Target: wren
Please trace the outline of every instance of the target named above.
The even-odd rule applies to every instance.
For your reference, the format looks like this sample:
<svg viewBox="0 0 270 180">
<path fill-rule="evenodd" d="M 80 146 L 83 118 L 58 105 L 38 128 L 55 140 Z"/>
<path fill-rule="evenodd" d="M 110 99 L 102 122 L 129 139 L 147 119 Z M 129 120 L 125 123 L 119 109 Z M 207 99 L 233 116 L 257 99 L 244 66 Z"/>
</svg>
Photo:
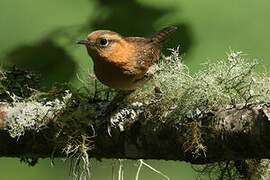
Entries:
<svg viewBox="0 0 270 180">
<path fill-rule="evenodd" d="M 85 40 L 80 40 L 75 43 L 82 44 L 86 46 L 88 53 L 91 57 L 93 61 L 94 65 L 94 72 L 98 80 L 104 84 L 110 87 L 118 90 L 127 91 L 133 90 L 142 85 L 149 80 L 152 76 L 154 72 L 153 68 L 150 67 L 158 60 L 160 55 L 162 42 L 167 38 L 170 33 L 171 33 L 178 28 L 172 26 L 168 26 L 155 33 L 149 38 L 139 37 L 125 37 L 115 32 L 107 30 L 98 30 L 93 32 L 89 34 Z"/>
</svg>

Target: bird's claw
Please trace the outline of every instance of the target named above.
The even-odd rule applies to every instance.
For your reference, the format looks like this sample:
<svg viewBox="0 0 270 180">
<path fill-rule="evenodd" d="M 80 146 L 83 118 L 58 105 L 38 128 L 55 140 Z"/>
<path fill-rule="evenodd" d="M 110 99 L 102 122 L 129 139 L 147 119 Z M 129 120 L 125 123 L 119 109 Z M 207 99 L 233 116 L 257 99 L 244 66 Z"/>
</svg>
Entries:
<svg viewBox="0 0 270 180">
<path fill-rule="evenodd" d="M 107 125 L 107 132 L 110 137 L 112 137 L 111 132 L 111 126 L 109 125 Z"/>
<path fill-rule="evenodd" d="M 162 92 L 158 86 L 155 86 L 154 90 L 156 95 L 158 95 L 162 93 Z"/>
</svg>

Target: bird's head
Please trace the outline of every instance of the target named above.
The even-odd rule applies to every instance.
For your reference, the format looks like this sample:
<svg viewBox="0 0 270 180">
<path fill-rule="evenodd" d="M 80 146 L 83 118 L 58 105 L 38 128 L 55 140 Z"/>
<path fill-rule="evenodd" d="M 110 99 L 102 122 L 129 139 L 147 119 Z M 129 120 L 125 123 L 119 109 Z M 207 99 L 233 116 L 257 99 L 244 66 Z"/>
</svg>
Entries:
<svg viewBox="0 0 270 180">
<path fill-rule="evenodd" d="M 119 34 L 118 33 L 107 30 L 98 30 L 89 34 L 85 40 L 80 40 L 75 43 L 80 44 L 82 44 L 86 46 L 89 54 L 95 62 L 96 58 L 97 59 L 103 58 L 107 60 L 111 59 L 115 56 L 117 52 L 119 52 L 125 48 L 126 44 L 125 38 L 123 37 Z"/>
</svg>

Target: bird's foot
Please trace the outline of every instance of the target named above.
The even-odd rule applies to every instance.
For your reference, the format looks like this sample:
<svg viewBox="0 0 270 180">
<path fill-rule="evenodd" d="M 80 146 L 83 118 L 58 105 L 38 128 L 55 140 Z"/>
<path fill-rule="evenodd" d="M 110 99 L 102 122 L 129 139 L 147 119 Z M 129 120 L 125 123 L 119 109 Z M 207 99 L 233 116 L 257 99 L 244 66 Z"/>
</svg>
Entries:
<svg viewBox="0 0 270 180">
<path fill-rule="evenodd" d="M 160 95 L 162 92 L 159 87 L 160 86 L 155 86 L 154 90 L 156 95 Z"/>
</svg>

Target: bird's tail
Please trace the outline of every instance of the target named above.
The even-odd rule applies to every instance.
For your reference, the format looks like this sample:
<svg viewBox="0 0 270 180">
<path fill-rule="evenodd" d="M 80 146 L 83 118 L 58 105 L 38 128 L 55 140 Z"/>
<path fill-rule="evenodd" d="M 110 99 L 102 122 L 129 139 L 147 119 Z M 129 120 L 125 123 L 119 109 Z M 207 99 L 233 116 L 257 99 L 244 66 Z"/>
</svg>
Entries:
<svg viewBox="0 0 270 180">
<path fill-rule="evenodd" d="M 160 30 L 154 34 L 152 35 L 154 36 L 150 37 L 151 42 L 157 43 L 159 44 L 165 40 L 169 35 L 170 34 L 175 30 L 178 28 L 174 26 L 169 26 L 167 27 L 166 27 Z"/>
</svg>

